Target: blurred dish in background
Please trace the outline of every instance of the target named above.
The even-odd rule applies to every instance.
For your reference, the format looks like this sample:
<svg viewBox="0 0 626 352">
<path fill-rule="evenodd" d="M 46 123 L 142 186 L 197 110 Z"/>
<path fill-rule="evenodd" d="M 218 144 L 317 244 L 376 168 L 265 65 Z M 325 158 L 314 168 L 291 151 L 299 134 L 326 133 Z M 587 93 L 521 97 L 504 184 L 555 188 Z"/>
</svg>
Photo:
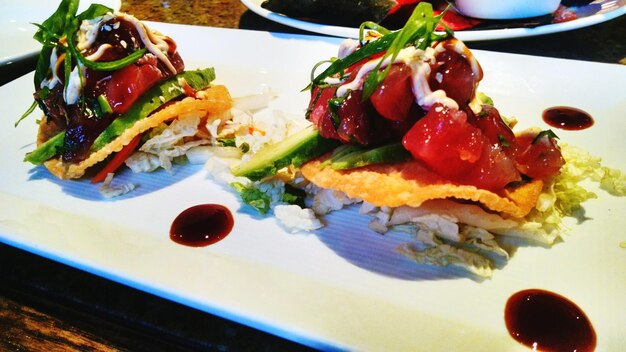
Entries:
<svg viewBox="0 0 626 352">
<path fill-rule="evenodd" d="M 444 20 L 455 32 L 456 37 L 464 41 L 475 41 L 525 37 L 567 31 L 601 23 L 618 17 L 626 13 L 626 0 L 562 0 L 554 12 L 534 17 L 526 18 L 493 20 L 467 17 L 459 14 L 457 9 L 449 10 Z M 411 7 L 419 0 L 369 0 L 369 4 L 375 4 L 375 11 L 359 11 L 350 16 L 346 15 L 348 6 L 342 6 L 342 16 L 329 19 L 328 13 L 319 18 L 324 6 L 335 6 L 334 13 L 338 13 L 335 0 L 319 0 L 302 2 L 279 0 L 240 0 L 244 5 L 257 14 L 272 21 L 288 26 L 311 32 L 341 37 L 358 37 L 358 26 L 351 25 L 360 15 L 375 14 L 375 21 L 380 20 L 381 24 L 392 30 L 397 23 L 404 23 L 403 14 L 410 14 Z M 270 2 L 274 4 L 293 4 L 297 3 L 316 4 L 310 6 L 314 11 L 308 16 L 302 13 L 306 9 L 300 8 L 290 16 L 283 12 L 268 9 Z M 442 0 L 433 0 L 440 11 L 447 6 L 447 2 Z M 528 1 L 539 2 L 539 0 L 510 0 L 516 2 L 523 2 L 525 7 Z M 348 18 L 348 23 L 342 23 L 342 18 Z M 504 0 L 489 0 L 500 3 Z M 556 0 L 546 0 L 552 3 Z M 475 2 L 479 0 L 467 0 Z"/>
<path fill-rule="evenodd" d="M 46 1 L 30 0 L 3 0 L 2 5 L 2 11 L 0 11 L 0 42 L 4 44 L 0 46 L 0 66 L 4 65 L 8 65 L 35 55 L 40 51 L 41 44 L 32 38 L 38 28 L 33 23 L 41 23 L 52 13 L 57 9 L 59 2 L 47 0 Z M 78 12 L 80 13 L 86 9 L 93 3 L 98 3 L 119 11 L 121 4 L 121 0 L 82 0 L 80 4 Z"/>
<path fill-rule="evenodd" d="M 484 19 L 496 19 L 494 20 L 527 18 L 547 15 L 556 11 L 562 0 L 468 0 L 455 0 L 454 3 L 457 10 L 462 14 L 469 17 Z"/>
</svg>

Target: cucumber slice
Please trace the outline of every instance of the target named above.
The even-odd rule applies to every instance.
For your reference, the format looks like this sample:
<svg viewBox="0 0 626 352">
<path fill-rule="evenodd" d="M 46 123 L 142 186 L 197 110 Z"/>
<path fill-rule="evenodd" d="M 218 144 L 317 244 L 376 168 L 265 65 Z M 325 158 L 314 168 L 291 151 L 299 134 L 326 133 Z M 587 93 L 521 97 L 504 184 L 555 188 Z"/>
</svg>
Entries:
<svg viewBox="0 0 626 352">
<path fill-rule="evenodd" d="M 273 175 L 280 169 L 290 165 L 298 167 L 304 163 L 333 149 L 339 145 L 339 141 L 324 138 L 318 133 L 320 132 L 312 125 L 300 131 L 277 143 L 266 146 L 260 150 L 249 160 L 232 168 L 232 173 L 236 176 L 241 176 L 246 177 L 252 180 L 259 180 L 265 177 Z"/>
<path fill-rule="evenodd" d="M 373 164 L 384 163 L 393 163 L 402 162 L 410 159 L 411 155 L 402 145 L 401 143 L 394 143 L 367 150 L 359 150 L 343 155 L 333 160 L 330 165 L 334 170 L 343 170 L 355 168 Z"/>
</svg>

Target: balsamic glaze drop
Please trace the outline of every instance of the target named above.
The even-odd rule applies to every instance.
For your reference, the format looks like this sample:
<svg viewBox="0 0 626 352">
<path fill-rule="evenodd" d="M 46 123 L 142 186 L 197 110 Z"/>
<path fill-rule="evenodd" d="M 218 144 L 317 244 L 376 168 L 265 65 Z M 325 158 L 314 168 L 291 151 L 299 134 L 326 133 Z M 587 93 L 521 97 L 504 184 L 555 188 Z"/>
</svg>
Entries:
<svg viewBox="0 0 626 352">
<path fill-rule="evenodd" d="M 510 335 L 521 343 L 539 351 L 593 351 L 596 344 L 596 334 L 590 322 L 582 310 L 567 298 L 551 292 L 538 289 L 531 289 L 518 292 L 511 296 L 505 306 L 505 322 Z"/>
<path fill-rule="evenodd" d="M 215 243 L 226 237 L 232 229 L 234 224 L 234 219 L 229 209 L 221 205 L 215 204 L 204 204 L 191 207 L 185 210 L 178 215 L 173 222 L 170 229 L 170 237 L 174 242 L 185 245 L 195 247 L 207 246 Z"/>
<path fill-rule="evenodd" d="M 582 110 L 576 108 L 563 106 L 559 106 L 553 107 L 544 110 L 542 114 L 543 120 L 549 125 L 556 128 L 567 130 L 580 130 L 588 128 L 594 124 L 594 120 L 589 114 Z"/>
</svg>

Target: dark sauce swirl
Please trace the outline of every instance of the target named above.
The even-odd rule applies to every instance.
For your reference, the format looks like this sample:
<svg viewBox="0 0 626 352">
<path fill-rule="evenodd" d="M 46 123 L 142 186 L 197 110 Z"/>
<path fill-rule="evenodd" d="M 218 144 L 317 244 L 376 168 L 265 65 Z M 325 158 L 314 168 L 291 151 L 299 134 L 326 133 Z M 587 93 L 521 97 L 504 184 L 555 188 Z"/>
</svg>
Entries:
<svg viewBox="0 0 626 352">
<path fill-rule="evenodd" d="M 510 334 L 514 339 L 527 346 L 540 351 L 593 351 L 596 344 L 596 334 L 588 318 L 578 306 L 563 296 L 548 291 L 537 289 L 531 289 L 518 292 L 511 296 L 505 306 L 505 323 Z"/>
<path fill-rule="evenodd" d="M 201 247 L 213 244 L 225 238 L 231 231 L 234 225 L 234 219 L 229 209 L 221 205 L 215 204 L 204 204 L 191 207 L 185 210 L 178 215 L 173 222 L 170 229 L 170 237 L 174 242 L 188 246 L 195 247 Z"/>
<path fill-rule="evenodd" d="M 582 130 L 591 127 L 594 123 L 593 118 L 583 110 L 571 107 L 561 106 L 547 108 L 543 111 L 542 116 L 544 122 L 553 127 L 566 130 Z"/>
</svg>

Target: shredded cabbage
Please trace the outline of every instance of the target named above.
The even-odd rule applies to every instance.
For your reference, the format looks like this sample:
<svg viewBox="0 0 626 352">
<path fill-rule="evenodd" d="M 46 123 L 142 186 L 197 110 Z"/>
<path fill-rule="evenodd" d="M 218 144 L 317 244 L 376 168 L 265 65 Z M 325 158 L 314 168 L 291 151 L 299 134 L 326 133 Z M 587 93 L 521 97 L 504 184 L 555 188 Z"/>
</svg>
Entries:
<svg viewBox="0 0 626 352">
<path fill-rule="evenodd" d="M 510 255 L 497 240 L 501 236 L 512 236 L 543 245 L 550 246 L 567 230 L 563 228 L 563 217 L 575 216 L 586 200 L 598 197 L 595 193 L 584 188 L 580 183 L 586 180 L 596 182 L 600 188 L 616 196 L 626 196 L 626 175 L 620 171 L 603 166 L 600 158 L 590 155 L 587 151 L 561 143 L 562 154 L 566 162 L 560 173 L 544 186 L 535 208 L 522 220 L 506 218 L 487 212 L 479 206 L 446 200 L 434 201 L 417 208 L 405 206 L 396 208 L 380 207 L 346 196 L 343 192 L 319 188 L 303 179 L 296 170 L 288 168 L 282 170 L 274 176 L 255 182 L 243 177 L 234 177 L 230 172 L 229 165 L 249 158 L 265 145 L 276 142 L 304 127 L 298 120 L 275 110 L 272 115 L 259 115 L 251 111 L 267 103 L 269 95 L 243 98 L 237 108 L 232 109 L 232 119 L 223 123 L 217 121 L 207 128 L 215 140 L 229 136 L 228 147 L 196 147 L 190 150 L 197 152 L 199 160 L 206 161 L 206 168 L 215 179 L 234 188 L 245 203 L 250 204 L 262 213 L 273 211 L 279 221 L 290 231 L 305 231 L 319 228 L 323 225 L 316 216 L 322 216 L 350 205 L 361 203 L 359 213 L 370 217 L 369 229 L 383 234 L 393 230 L 410 234 L 412 240 L 398 248 L 399 252 L 422 264 L 460 267 L 475 275 L 486 278 L 492 276 L 496 261 L 508 260 Z M 292 186 L 304 190 L 307 195 L 305 209 L 297 205 L 288 205 L 286 199 L 298 199 L 287 194 L 286 187 Z"/>
<path fill-rule="evenodd" d="M 440 244 L 434 247 L 430 247 L 422 249 L 418 249 L 410 243 L 406 243 L 398 248 L 399 252 L 413 259 L 418 263 L 440 266 L 456 266 L 464 269 L 477 276 L 487 278 L 492 276 L 493 270 L 493 266 L 490 260 L 484 257 L 479 254 L 462 249 L 446 244 Z"/>
<path fill-rule="evenodd" d="M 300 206 L 293 204 L 283 204 L 274 206 L 274 213 L 277 218 L 290 232 L 309 231 L 321 228 L 323 225 L 312 210 L 308 208 L 301 208 Z"/>
<path fill-rule="evenodd" d="M 460 267 L 475 275 L 486 278 L 491 277 L 496 260 L 508 260 L 510 255 L 497 241 L 497 236 L 513 236 L 543 245 L 551 245 L 566 231 L 562 227 L 563 217 L 574 216 L 586 200 L 597 197 L 594 192 L 586 190 L 580 183 L 585 180 L 595 181 L 610 194 L 625 196 L 626 177 L 619 171 L 601 165 L 601 159 L 593 156 L 581 149 L 564 144 L 560 147 L 566 163 L 559 175 L 546 184 L 535 207 L 523 221 L 507 219 L 485 212 L 475 205 L 463 204 L 453 207 L 448 204 L 433 203 L 419 208 L 403 207 L 396 208 L 380 207 L 348 197 L 343 192 L 320 188 L 305 182 L 303 188 L 308 194 L 306 204 L 313 212 L 301 213 L 298 206 L 283 207 L 282 196 L 286 180 L 292 182 L 298 174 L 283 178 L 275 177 L 255 182 L 245 179 L 247 183 L 236 186 L 247 204 L 259 203 L 266 207 L 263 212 L 274 210 L 277 217 L 286 227 L 298 231 L 308 228 L 314 229 L 319 227 L 310 225 L 312 214 L 322 216 L 352 204 L 361 203 L 359 212 L 370 217 L 369 229 L 382 234 L 391 231 L 400 231 L 410 234 L 414 240 L 399 247 L 399 252 L 422 264 Z M 266 143 L 267 138 L 258 138 L 251 134 L 244 140 L 252 142 L 255 137 L 262 144 Z"/>
<path fill-rule="evenodd" d="M 112 184 L 114 173 L 108 173 L 104 181 L 99 187 L 99 193 L 106 198 L 111 198 L 123 195 L 130 192 L 135 189 L 135 185 L 131 183 L 114 185 Z"/>
</svg>

